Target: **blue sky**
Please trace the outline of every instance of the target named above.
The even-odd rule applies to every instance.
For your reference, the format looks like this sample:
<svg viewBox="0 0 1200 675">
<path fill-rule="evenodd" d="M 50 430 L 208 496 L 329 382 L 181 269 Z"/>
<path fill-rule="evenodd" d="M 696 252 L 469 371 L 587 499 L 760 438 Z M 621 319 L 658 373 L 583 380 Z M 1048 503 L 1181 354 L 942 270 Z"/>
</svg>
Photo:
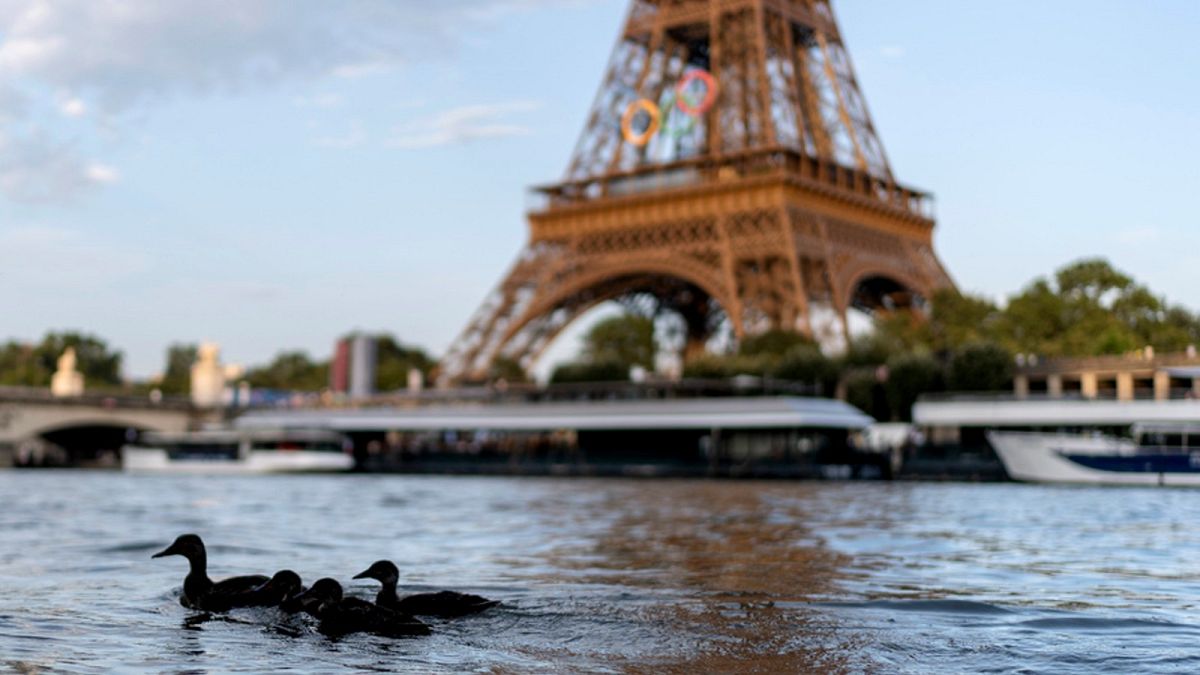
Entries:
<svg viewBox="0 0 1200 675">
<path fill-rule="evenodd" d="M 222 343 L 225 360 L 254 364 L 292 347 L 325 357 L 336 337 L 352 329 L 385 330 L 441 354 L 510 263 L 525 239 L 526 187 L 562 176 L 624 15 L 624 0 L 351 0 L 340 4 L 270 0 L 130 0 L 123 2 L 0 0 L 0 308 L 0 338 L 35 339 L 49 329 L 83 329 L 99 334 L 125 352 L 128 375 L 145 376 L 158 371 L 170 342 L 212 340 Z M 835 5 L 868 102 L 897 177 L 938 196 L 937 251 L 963 289 L 1000 297 L 1078 257 L 1103 255 L 1172 300 L 1200 310 L 1200 236 L 1193 196 L 1200 185 L 1200 90 L 1196 86 L 1200 4 L 1189 0 L 1005 2 L 839 0 Z M 570 352 L 575 338 L 567 335 L 557 353 Z"/>
</svg>

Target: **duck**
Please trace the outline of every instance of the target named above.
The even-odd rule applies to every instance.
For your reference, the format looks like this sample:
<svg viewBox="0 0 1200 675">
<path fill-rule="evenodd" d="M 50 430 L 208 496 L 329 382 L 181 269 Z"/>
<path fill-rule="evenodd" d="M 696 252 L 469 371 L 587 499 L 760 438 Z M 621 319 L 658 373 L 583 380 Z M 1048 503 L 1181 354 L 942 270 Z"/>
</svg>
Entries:
<svg viewBox="0 0 1200 675">
<path fill-rule="evenodd" d="M 399 570 L 395 564 L 386 560 L 379 560 L 371 565 L 368 569 L 354 576 L 354 579 L 373 579 L 381 582 L 383 586 L 376 596 L 376 605 L 415 616 L 431 616 L 441 618 L 456 618 L 482 612 L 501 603 L 477 595 L 448 591 L 416 594 L 400 598 L 397 593 Z"/>
<path fill-rule="evenodd" d="M 432 633 L 429 626 L 410 615 L 388 609 L 359 598 L 345 597 L 340 583 L 331 578 L 321 578 L 297 599 L 306 612 L 319 620 L 318 631 L 328 636 L 337 637 L 353 633 L 364 632 L 390 637 L 424 636 Z"/>
<path fill-rule="evenodd" d="M 184 557 L 189 561 L 190 569 L 184 581 L 180 602 L 183 606 L 192 609 L 221 612 L 235 606 L 244 606 L 237 603 L 254 596 L 248 592 L 258 589 L 272 580 L 268 576 L 262 575 L 248 575 L 229 578 L 214 583 L 207 575 L 207 561 L 205 545 L 197 534 L 182 534 L 169 547 L 152 555 L 152 559 L 176 555 Z"/>
<path fill-rule="evenodd" d="M 238 607 L 291 607 L 297 597 L 305 591 L 300 576 L 294 571 L 285 569 L 279 571 L 263 584 L 240 593 L 231 594 L 220 599 L 222 603 L 227 604 L 229 608 Z M 218 601 L 214 598 L 210 605 L 215 605 Z"/>
</svg>

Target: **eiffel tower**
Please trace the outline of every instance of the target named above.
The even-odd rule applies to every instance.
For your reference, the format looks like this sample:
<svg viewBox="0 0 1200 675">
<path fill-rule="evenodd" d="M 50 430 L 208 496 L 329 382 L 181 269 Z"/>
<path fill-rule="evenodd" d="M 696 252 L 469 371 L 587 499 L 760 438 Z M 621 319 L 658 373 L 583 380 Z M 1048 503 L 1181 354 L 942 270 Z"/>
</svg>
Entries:
<svg viewBox="0 0 1200 675">
<path fill-rule="evenodd" d="M 921 306 L 934 290 L 953 285 L 932 249 L 933 220 L 929 195 L 896 182 L 859 87 L 829 0 L 634 0 L 563 182 L 533 189 L 537 204 L 529 214 L 529 241 L 505 277 L 484 302 L 440 364 L 448 381 L 483 381 L 495 358 L 511 358 L 527 369 L 568 324 L 596 305 L 613 299 L 648 311 L 676 313 L 686 328 L 685 355 L 701 351 L 720 325 L 730 327 L 737 338 L 778 327 L 813 334 L 816 315 L 847 338 L 849 308 L 871 312 Z"/>
</svg>

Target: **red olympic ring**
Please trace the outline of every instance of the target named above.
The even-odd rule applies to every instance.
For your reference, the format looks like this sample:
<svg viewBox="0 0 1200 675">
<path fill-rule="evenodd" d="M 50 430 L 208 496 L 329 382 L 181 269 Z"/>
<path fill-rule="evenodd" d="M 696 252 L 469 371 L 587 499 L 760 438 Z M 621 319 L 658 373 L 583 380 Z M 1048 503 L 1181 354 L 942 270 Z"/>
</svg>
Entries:
<svg viewBox="0 0 1200 675">
<path fill-rule="evenodd" d="M 707 112 L 714 104 L 718 91 L 716 80 L 708 71 L 701 69 L 689 71 L 676 85 L 676 104 L 679 110 L 686 114 L 693 116 L 700 116 Z M 691 106 L 684 95 L 688 86 L 696 79 L 703 81 L 706 86 L 706 93 L 704 98 L 697 106 Z"/>
<path fill-rule="evenodd" d="M 624 139 L 631 144 L 637 146 L 644 146 L 658 132 L 661 122 L 661 111 L 655 103 L 647 99 L 639 99 L 627 107 L 622 118 L 621 129 Z M 642 133 L 636 135 L 633 131 L 633 122 L 636 115 L 639 110 L 644 110 L 650 117 L 650 122 Z"/>
</svg>

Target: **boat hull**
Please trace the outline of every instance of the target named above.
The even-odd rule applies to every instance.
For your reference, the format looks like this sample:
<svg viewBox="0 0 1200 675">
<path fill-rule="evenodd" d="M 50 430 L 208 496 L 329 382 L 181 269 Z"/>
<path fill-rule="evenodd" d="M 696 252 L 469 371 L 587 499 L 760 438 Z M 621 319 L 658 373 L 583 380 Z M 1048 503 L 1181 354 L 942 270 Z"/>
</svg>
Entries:
<svg viewBox="0 0 1200 675">
<path fill-rule="evenodd" d="M 205 474 L 249 474 L 327 472 L 347 471 L 353 468 L 354 462 L 352 455 L 329 452 L 253 450 L 243 458 L 201 458 L 171 459 L 165 449 L 157 448 L 125 447 L 122 452 L 122 466 L 124 471 L 134 473 Z"/>
<path fill-rule="evenodd" d="M 988 433 L 988 439 L 1012 479 L 1027 482 L 1128 485 L 1200 486 L 1200 456 L 1184 454 L 1170 456 L 1137 454 L 1133 441 L 1100 436 L 994 431 Z"/>
</svg>

